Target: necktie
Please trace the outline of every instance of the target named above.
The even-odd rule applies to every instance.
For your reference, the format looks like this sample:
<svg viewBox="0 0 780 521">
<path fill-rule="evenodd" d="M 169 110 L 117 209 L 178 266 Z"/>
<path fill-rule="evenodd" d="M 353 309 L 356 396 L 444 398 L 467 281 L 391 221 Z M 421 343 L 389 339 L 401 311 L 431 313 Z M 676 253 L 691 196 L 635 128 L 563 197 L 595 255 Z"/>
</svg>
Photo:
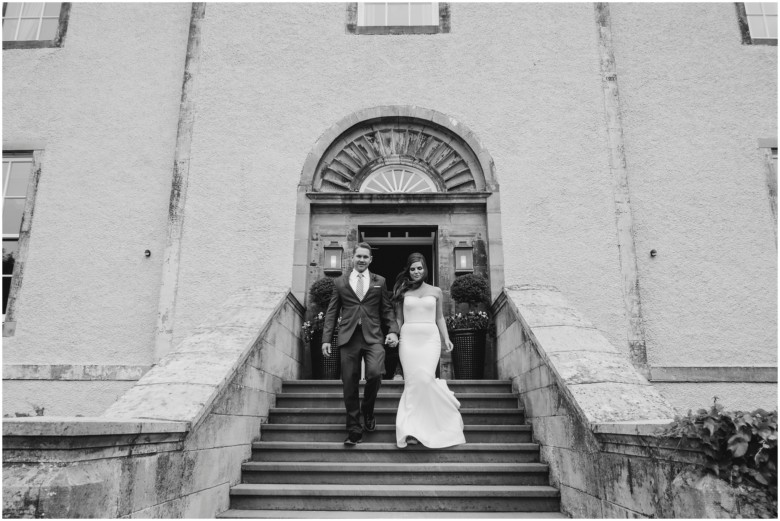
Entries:
<svg viewBox="0 0 780 521">
<path fill-rule="evenodd" d="M 363 274 L 359 272 L 357 282 L 356 293 L 359 299 L 362 301 L 365 292 L 363 284 Z"/>
</svg>

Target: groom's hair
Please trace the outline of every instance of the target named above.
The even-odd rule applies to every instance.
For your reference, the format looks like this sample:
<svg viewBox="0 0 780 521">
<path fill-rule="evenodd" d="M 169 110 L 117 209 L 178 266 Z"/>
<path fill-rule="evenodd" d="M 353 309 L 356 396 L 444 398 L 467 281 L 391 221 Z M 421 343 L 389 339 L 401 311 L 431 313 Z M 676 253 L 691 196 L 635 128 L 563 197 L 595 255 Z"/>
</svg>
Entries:
<svg viewBox="0 0 780 521">
<path fill-rule="evenodd" d="M 359 242 L 353 249 L 353 257 L 356 252 L 358 248 L 360 248 L 367 249 L 371 255 L 372 247 L 366 242 Z"/>
</svg>

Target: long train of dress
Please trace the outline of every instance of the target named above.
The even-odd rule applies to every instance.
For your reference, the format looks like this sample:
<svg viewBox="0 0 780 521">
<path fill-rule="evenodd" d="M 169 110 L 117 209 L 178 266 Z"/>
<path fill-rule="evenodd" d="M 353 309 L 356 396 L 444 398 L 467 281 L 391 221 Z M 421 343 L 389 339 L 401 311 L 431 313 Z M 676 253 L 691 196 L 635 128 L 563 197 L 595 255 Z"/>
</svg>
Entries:
<svg viewBox="0 0 780 521">
<path fill-rule="evenodd" d="M 404 389 L 399 404 L 396 420 L 397 447 L 407 447 L 406 437 L 412 436 L 425 446 L 431 448 L 441 448 L 466 443 L 463 431 L 464 425 L 459 411 L 460 403 L 449 389 L 445 380 L 435 378 L 435 371 L 440 357 L 441 343 L 439 331 L 435 323 L 436 297 L 431 294 L 422 297 L 408 296 L 404 298 L 404 322 L 402 327 L 399 351 L 404 375 Z"/>
</svg>

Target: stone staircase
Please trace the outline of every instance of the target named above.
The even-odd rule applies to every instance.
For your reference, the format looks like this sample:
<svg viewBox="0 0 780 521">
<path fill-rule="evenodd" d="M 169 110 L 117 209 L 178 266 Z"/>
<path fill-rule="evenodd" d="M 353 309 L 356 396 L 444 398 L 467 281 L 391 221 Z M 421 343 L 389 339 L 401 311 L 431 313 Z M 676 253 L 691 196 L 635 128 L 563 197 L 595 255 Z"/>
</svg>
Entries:
<svg viewBox="0 0 780 521">
<path fill-rule="evenodd" d="M 269 412 L 269 423 L 263 426 L 261 440 L 253 443 L 252 460 L 243 464 L 242 483 L 230 489 L 230 509 L 219 518 L 338 518 L 391 517 L 561 517 L 559 491 L 549 485 L 548 466 L 539 462 L 539 446 L 532 442 L 531 427 L 524 424 L 524 417 L 508 381 L 469 380 L 447 381 L 460 402 L 467 444 L 449 449 L 428 449 L 420 445 L 400 449 L 395 446 L 395 416 L 403 385 L 402 381 L 384 381 L 376 403 L 377 431 L 364 434 L 363 443 L 353 447 L 345 447 L 345 414 L 340 381 L 286 381 L 275 405 Z"/>
</svg>

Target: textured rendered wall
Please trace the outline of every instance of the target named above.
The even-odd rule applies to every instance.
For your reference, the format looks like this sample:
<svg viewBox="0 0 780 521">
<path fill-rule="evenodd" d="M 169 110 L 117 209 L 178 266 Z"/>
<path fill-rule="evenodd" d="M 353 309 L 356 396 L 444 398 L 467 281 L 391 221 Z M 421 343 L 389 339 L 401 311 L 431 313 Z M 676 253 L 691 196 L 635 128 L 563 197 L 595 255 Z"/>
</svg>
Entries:
<svg viewBox="0 0 780 521">
<path fill-rule="evenodd" d="M 450 115 L 474 131 L 494 159 L 501 190 L 505 278 L 514 282 L 556 285 L 616 347 L 626 348 L 626 336 L 593 4 L 451 4 L 451 33 L 429 36 L 358 36 L 345 33 L 346 4 L 213 4 L 206 5 L 199 76 L 195 88 L 195 119 L 173 344 L 177 343 L 235 288 L 259 284 L 290 284 L 297 183 L 307 154 L 324 130 L 357 110 L 380 105 L 418 105 Z M 190 5 L 75 4 L 64 48 L 4 52 L 4 139 L 44 139 L 47 145 L 15 337 L 7 340 L 6 363 L 150 363 L 165 225 Z M 650 365 L 776 365 L 776 261 L 763 167 L 755 140 L 776 135 L 776 48 L 741 46 L 733 4 L 612 5 L 612 21 L 648 348 Z M 692 396 L 695 385 L 669 384 L 679 396 Z M 740 399 L 747 400 L 756 386 L 747 386 Z M 655 260 L 645 256 L 652 247 L 660 251 Z"/>
<path fill-rule="evenodd" d="M 777 256 L 762 152 L 757 148 L 759 138 L 777 137 L 777 46 L 742 46 L 733 4 L 616 4 L 611 7 L 614 46 L 620 87 L 629 182 L 635 221 L 641 295 L 646 327 L 649 363 L 653 366 L 711 365 L 716 366 L 777 365 Z M 709 405 L 716 394 L 727 408 L 777 407 L 776 384 L 663 384 L 659 386 L 676 406 L 696 408 Z M 659 251 L 656 258 L 648 256 L 651 249 Z"/>
<path fill-rule="evenodd" d="M 189 16 L 189 4 L 75 4 L 71 10 L 67 35 L 62 48 L 3 50 L 3 149 L 44 148 L 43 163 L 21 293 L 18 303 L 15 336 L 2 339 L 5 364 L 150 364 L 154 332 L 177 120 Z M 44 389 L 39 381 L 4 381 L 4 413 L 31 412 L 28 401 L 47 404 L 46 414 L 98 414 L 129 386 L 127 382 L 116 383 L 81 381 L 57 382 Z M 147 248 L 153 253 L 147 260 L 143 253 Z"/>
<path fill-rule="evenodd" d="M 616 59 L 619 70 L 632 203 L 637 225 L 636 236 L 647 332 L 651 345 L 649 360 L 653 365 L 687 365 L 692 359 L 710 365 L 771 365 L 777 362 L 777 261 L 762 152 L 757 147 L 758 138 L 777 136 L 777 47 L 741 45 L 732 3 L 712 4 L 615 4 L 612 9 Z M 680 20 L 696 21 L 680 32 Z M 655 247 L 659 256 L 650 259 L 648 252 Z"/>
<path fill-rule="evenodd" d="M 502 216 L 507 279 L 555 284 L 565 292 L 619 344 L 624 330 L 607 161 L 592 5 L 452 4 L 452 33 L 432 36 L 354 36 L 345 33 L 346 8 L 344 3 L 324 4 L 207 4 L 203 27 L 203 43 L 182 258 L 181 282 L 175 325 L 175 338 L 185 335 L 206 309 L 234 287 L 257 281 L 290 283 L 295 192 L 303 162 L 318 137 L 331 125 L 359 109 L 386 104 L 417 105 L 443 112 L 463 122 L 479 136 L 495 160 L 501 187 L 502 207 L 516 210 Z M 551 28 L 566 27 L 567 38 L 551 37 Z"/>
</svg>

